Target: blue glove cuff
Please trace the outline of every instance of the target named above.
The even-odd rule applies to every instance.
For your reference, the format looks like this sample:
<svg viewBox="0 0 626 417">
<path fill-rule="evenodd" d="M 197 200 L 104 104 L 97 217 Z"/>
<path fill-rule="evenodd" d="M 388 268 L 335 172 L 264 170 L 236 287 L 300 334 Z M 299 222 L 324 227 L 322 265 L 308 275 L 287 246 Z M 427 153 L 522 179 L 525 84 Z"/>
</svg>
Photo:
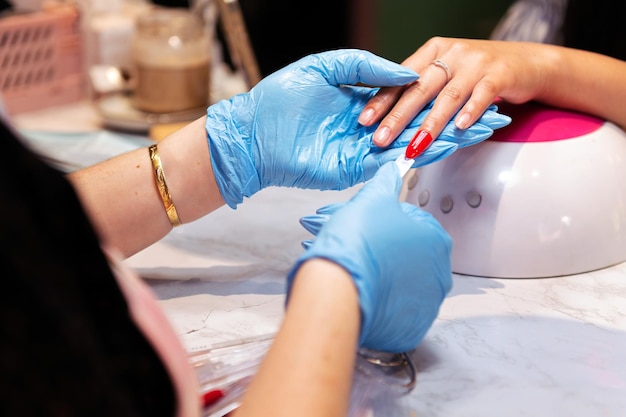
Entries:
<svg viewBox="0 0 626 417">
<path fill-rule="evenodd" d="M 294 279 L 300 267 L 307 261 L 314 258 L 322 258 L 337 264 L 347 271 L 351 277 L 357 289 L 359 300 L 361 322 L 359 336 L 359 346 L 363 346 L 370 332 L 373 322 L 372 312 L 376 311 L 375 302 L 369 294 L 376 294 L 378 289 L 372 288 L 368 292 L 364 287 L 364 278 L 358 273 L 364 269 L 371 269 L 373 265 L 364 265 L 359 262 L 360 256 L 350 256 L 340 255 L 346 253 L 346 247 L 339 242 L 334 242 L 327 238 L 322 244 L 318 244 L 319 238 L 312 243 L 310 248 L 300 256 L 287 276 L 287 295 L 286 304 L 290 293 Z M 369 275 L 374 276 L 380 275 L 380 271 L 371 271 Z M 340 247 L 335 247 L 334 243 L 338 244 Z"/>
<path fill-rule="evenodd" d="M 232 100 L 224 100 L 211 106 L 207 110 L 207 116 L 205 126 L 210 150 L 212 166 L 216 182 L 223 198 L 228 206 L 235 210 L 238 204 L 242 202 L 244 197 L 249 197 L 261 189 L 260 179 L 250 152 L 248 148 L 248 143 L 240 133 L 231 116 L 233 112 L 232 108 L 238 100 L 235 96 Z"/>
</svg>

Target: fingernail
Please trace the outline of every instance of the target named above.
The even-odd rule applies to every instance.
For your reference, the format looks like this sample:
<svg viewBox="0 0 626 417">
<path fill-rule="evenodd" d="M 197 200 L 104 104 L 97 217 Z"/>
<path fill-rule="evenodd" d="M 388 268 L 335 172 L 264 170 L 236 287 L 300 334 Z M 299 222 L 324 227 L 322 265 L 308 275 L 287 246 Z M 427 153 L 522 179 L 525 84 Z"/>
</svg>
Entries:
<svg viewBox="0 0 626 417">
<path fill-rule="evenodd" d="M 411 141 L 407 147 L 405 154 L 407 159 L 413 159 L 421 154 L 431 145 L 433 141 L 433 137 L 428 131 L 422 130 L 418 130 L 416 134 Z"/>
<path fill-rule="evenodd" d="M 362 125 L 369 125 L 374 115 L 374 109 L 370 108 L 366 108 L 360 115 L 358 119 L 358 122 Z"/>
<path fill-rule="evenodd" d="M 379 128 L 373 135 L 372 140 L 373 138 L 374 143 L 380 146 L 385 146 L 390 136 L 390 128 L 386 126 Z"/>
<path fill-rule="evenodd" d="M 465 112 L 457 119 L 455 124 L 457 128 L 461 129 L 465 129 L 468 127 L 468 123 L 470 118 L 470 114 L 466 112 Z"/>
</svg>

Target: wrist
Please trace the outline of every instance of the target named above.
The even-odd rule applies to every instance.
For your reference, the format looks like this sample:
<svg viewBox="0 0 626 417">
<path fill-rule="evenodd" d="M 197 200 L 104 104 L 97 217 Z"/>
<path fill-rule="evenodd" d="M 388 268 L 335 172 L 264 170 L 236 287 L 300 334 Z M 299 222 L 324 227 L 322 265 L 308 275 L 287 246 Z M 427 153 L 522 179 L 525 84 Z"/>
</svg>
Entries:
<svg viewBox="0 0 626 417">
<path fill-rule="evenodd" d="M 363 262 L 358 255 L 351 251 L 346 252 L 335 246 L 329 241 L 325 241 L 325 244 L 320 244 L 319 240 L 324 238 L 318 236 L 316 242 L 304 253 L 300 257 L 287 278 L 287 290 L 288 300 L 290 304 L 296 281 L 303 281 L 313 274 L 306 272 L 316 268 L 323 269 L 317 265 L 327 265 L 323 270 L 335 269 L 333 276 L 346 278 L 344 280 L 354 292 L 358 306 L 359 316 L 359 338 L 358 343 L 360 347 L 366 338 L 372 324 L 374 314 L 376 310 L 376 301 L 375 297 L 377 284 L 376 280 L 366 278 L 378 274 L 369 262 Z M 335 294 L 337 290 L 329 288 L 326 290 Z"/>
<path fill-rule="evenodd" d="M 339 266 L 327 260 L 316 258 L 302 264 L 293 283 L 292 298 L 279 331 L 258 372 L 246 392 L 242 407 L 238 409 L 237 415 L 258 415 L 261 409 L 263 415 L 333 416 L 348 415 L 350 392 L 357 350 L 356 345 L 359 323 L 358 297 L 349 275 Z"/>
<path fill-rule="evenodd" d="M 312 324 L 324 323 L 325 329 L 329 329 L 330 322 L 334 323 L 333 326 L 341 326 L 346 335 L 353 334 L 352 341 L 356 344 L 360 323 L 359 294 L 350 274 L 340 265 L 332 261 L 321 258 L 313 258 L 302 263 L 296 274 L 291 287 L 288 314 L 303 316 L 297 320 L 302 327 L 306 327 L 302 322 L 311 321 L 311 331 L 318 336 L 321 330 Z"/>
<path fill-rule="evenodd" d="M 217 186 L 212 168 L 210 155 L 206 137 L 204 118 L 200 118 L 167 136 L 157 144 L 164 169 L 167 174 L 167 181 L 172 198 L 175 203 L 178 214 L 183 223 L 191 222 L 207 214 L 224 205 L 224 201 Z"/>
<path fill-rule="evenodd" d="M 565 53 L 565 49 L 559 46 L 551 45 L 544 45 L 536 49 L 542 53 L 529 54 L 535 62 L 534 68 L 536 69 L 535 79 L 537 80 L 536 88 L 531 98 L 542 101 L 546 100 L 550 102 L 555 90 L 558 91 L 565 73 L 563 68 L 567 68 L 567 63 Z M 568 89 L 571 84 L 568 81 Z"/>
<path fill-rule="evenodd" d="M 211 163 L 216 183 L 224 201 L 233 209 L 243 201 L 244 197 L 250 197 L 261 189 L 261 183 L 254 160 L 250 152 L 248 142 L 252 138 L 247 138 L 239 132 L 237 122 L 233 120 L 234 109 L 235 105 L 230 101 L 224 100 L 208 108 L 205 124 L 205 133 L 209 146 Z M 239 103 L 238 106 L 246 106 L 246 103 Z"/>
</svg>

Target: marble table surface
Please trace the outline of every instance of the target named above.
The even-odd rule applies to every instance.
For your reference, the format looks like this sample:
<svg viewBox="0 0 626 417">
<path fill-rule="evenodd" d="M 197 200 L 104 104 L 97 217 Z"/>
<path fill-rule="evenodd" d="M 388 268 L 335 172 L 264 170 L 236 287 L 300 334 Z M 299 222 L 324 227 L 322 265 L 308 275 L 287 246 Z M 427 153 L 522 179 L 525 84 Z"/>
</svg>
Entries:
<svg viewBox="0 0 626 417">
<path fill-rule="evenodd" d="M 439 317 L 413 355 L 418 371 L 417 386 L 405 400 L 415 416 L 440 417 L 562 416 L 575 417 L 626 416 L 626 263 L 600 270 L 572 276 L 538 279 L 497 279 L 454 274 L 454 288 L 443 304 Z M 298 223 L 298 219 L 325 204 L 351 198 L 356 188 L 339 192 L 324 192 L 271 188 L 258 193 L 235 210 L 223 208 L 204 218 L 176 229 L 164 239 L 125 261 L 150 283 L 186 347 L 191 351 L 237 340 L 275 333 L 282 318 L 284 298 L 284 276 L 301 250 L 300 242 L 310 236 Z M 84 146 L 84 140 L 76 139 L 77 152 L 92 152 L 117 141 L 94 139 L 94 132 L 99 132 L 96 117 L 82 105 L 81 112 L 66 108 L 15 117 L 18 127 L 48 131 L 63 131 L 65 126 L 72 125 L 70 130 L 88 132 L 94 146 Z M 63 126 L 62 116 L 82 114 L 84 125 L 66 120 Z M 104 151 L 114 153 L 124 150 L 124 145 Z M 60 156 L 73 155 L 71 145 Z M 142 144 L 129 139 L 134 147 Z"/>
</svg>

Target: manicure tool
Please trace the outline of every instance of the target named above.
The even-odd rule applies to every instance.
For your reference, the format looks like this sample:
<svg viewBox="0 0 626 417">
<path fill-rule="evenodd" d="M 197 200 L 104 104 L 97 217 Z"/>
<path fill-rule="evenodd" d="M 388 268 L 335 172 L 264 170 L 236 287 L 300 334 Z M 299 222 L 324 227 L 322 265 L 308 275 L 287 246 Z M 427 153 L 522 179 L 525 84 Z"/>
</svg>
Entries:
<svg viewBox="0 0 626 417">
<path fill-rule="evenodd" d="M 405 175 L 414 163 L 414 159 L 425 151 L 434 141 L 432 136 L 428 131 L 422 130 L 418 130 L 407 147 L 404 155 L 400 155 L 395 162 L 400 170 L 401 178 Z"/>
</svg>

